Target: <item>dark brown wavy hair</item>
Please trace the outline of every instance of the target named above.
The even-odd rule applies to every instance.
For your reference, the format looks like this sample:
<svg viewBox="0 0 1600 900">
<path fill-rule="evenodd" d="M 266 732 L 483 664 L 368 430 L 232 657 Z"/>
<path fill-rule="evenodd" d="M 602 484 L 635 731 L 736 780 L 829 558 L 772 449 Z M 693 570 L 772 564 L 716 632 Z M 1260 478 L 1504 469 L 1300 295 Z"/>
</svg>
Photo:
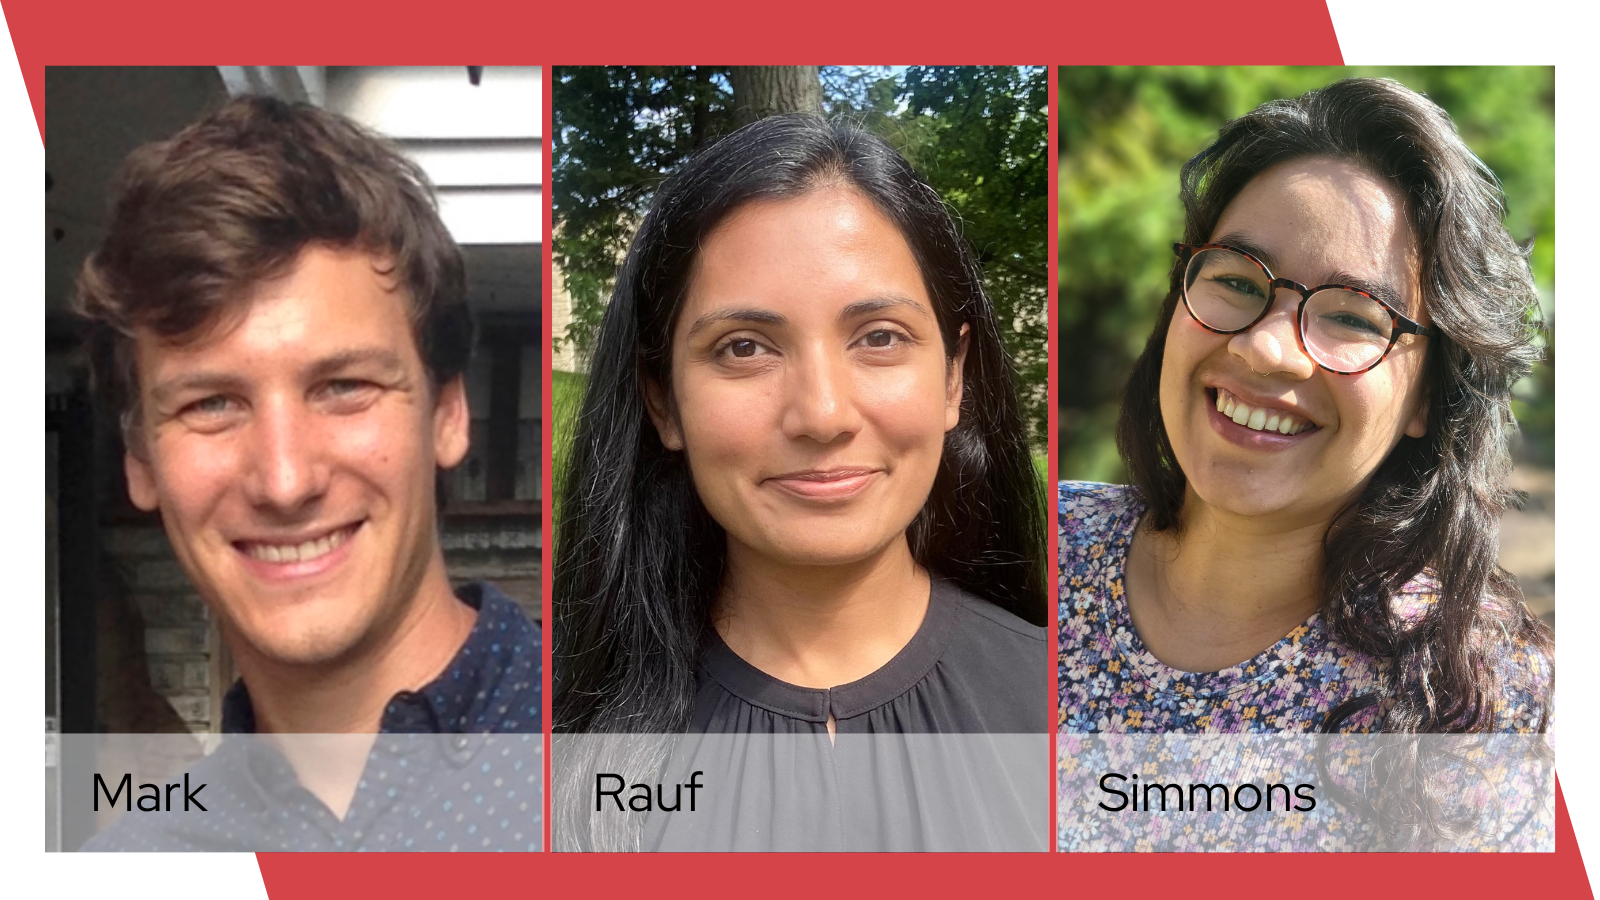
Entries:
<svg viewBox="0 0 1600 900">
<path fill-rule="evenodd" d="M 1381 689 L 1349 699 L 1327 713 L 1320 730 L 1338 733 L 1360 712 L 1377 707 L 1383 731 L 1401 733 L 1488 733 L 1514 727 L 1499 717 L 1500 700 L 1539 711 L 1538 732 L 1548 728 L 1553 689 L 1553 635 L 1526 609 L 1517 581 L 1497 564 L 1500 518 L 1521 497 L 1509 488 L 1512 387 L 1540 357 L 1537 292 L 1524 251 L 1503 227 L 1504 201 L 1497 178 L 1462 141 L 1446 111 L 1393 80 L 1347 79 L 1293 99 L 1272 101 L 1223 126 L 1216 141 L 1182 166 L 1181 194 L 1186 213 L 1185 242 L 1206 243 L 1227 206 L 1250 180 L 1274 165 L 1299 157 L 1320 156 L 1352 161 L 1385 178 L 1406 198 L 1406 212 L 1421 260 L 1422 297 L 1437 335 L 1429 339 L 1424 370 L 1429 428 L 1422 438 L 1402 437 L 1357 499 L 1337 516 L 1325 536 L 1321 611 L 1328 629 L 1343 644 L 1381 660 L 1386 675 Z M 1180 295 L 1181 265 L 1175 265 L 1159 320 L 1130 378 L 1118 424 L 1117 443 L 1149 511 L 1146 524 L 1157 531 L 1178 528 L 1186 481 L 1169 443 L 1158 399 L 1163 347 Z M 1389 598 L 1425 571 L 1439 581 L 1438 600 L 1418 617 L 1400 618 L 1390 609 Z M 1527 665 L 1507 664 L 1524 652 Z"/>
<path fill-rule="evenodd" d="M 440 220 L 425 173 L 380 138 L 339 115 L 305 104 L 255 96 L 234 99 L 168 140 L 141 146 L 125 161 L 114 182 L 105 238 L 80 271 L 73 307 L 86 321 L 86 341 L 97 395 L 121 419 L 131 447 L 138 449 L 137 431 L 131 429 L 139 397 L 133 348 L 135 332 L 146 328 L 161 339 L 180 343 L 200 335 L 238 309 L 251 287 L 284 272 L 309 244 L 362 249 L 385 261 L 409 296 L 414 339 L 436 389 L 462 373 L 471 351 L 472 335 L 462 254 Z"/>
</svg>

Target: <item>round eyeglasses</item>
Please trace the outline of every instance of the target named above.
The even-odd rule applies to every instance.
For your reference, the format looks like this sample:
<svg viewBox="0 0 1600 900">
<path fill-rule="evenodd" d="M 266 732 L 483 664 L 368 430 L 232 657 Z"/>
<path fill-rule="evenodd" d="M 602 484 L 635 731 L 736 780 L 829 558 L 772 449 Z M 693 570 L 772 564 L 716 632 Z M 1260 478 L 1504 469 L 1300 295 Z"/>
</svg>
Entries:
<svg viewBox="0 0 1600 900">
<path fill-rule="evenodd" d="M 1410 319 L 1362 289 L 1342 284 L 1326 284 L 1311 288 L 1289 279 L 1274 277 L 1264 264 L 1244 251 L 1217 244 L 1191 245 L 1178 243 L 1172 246 L 1185 265 L 1182 298 L 1191 317 L 1205 329 L 1220 334 L 1238 334 L 1249 330 L 1268 314 L 1277 288 L 1288 288 L 1302 295 L 1295 322 L 1301 350 L 1321 368 L 1341 375 L 1366 372 L 1381 363 L 1403 334 L 1432 335 L 1435 331 Z"/>
</svg>

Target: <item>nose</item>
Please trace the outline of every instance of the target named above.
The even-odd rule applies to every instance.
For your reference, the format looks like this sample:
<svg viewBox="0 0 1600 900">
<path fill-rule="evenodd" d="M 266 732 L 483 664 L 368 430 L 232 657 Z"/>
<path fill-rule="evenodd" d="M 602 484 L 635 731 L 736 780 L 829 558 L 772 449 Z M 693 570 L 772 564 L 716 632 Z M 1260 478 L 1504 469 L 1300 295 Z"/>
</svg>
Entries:
<svg viewBox="0 0 1600 900">
<path fill-rule="evenodd" d="M 1229 342 L 1229 350 L 1244 361 L 1253 372 L 1262 375 L 1284 374 L 1301 379 L 1311 377 L 1317 366 L 1305 352 L 1300 342 L 1297 322 L 1299 293 L 1289 290 L 1291 296 L 1280 301 L 1279 292 L 1289 289 L 1275 286 L 1273 296 L 1273 305 L 1264 318 L 1247 331 L 1233 336 Z"/>
<path fill-rule="evenodd" d="M 824 352 L 817 352 L 808 355 L 785 385 L 786 397 L 782 426 L 785 436 L 792 439 L 805 438 L 825 444 L 860 431 L 862 421 L 848 362 Z"/>
<path fill-rule="evenodd" d="M 244 486 L 250 499 L 260 507 L 282 512 L 293 512 L 301 509 L 322 496 L 327 491 L 329 471 L 317 439 L 313 418 L 303 404 L 295 401 L 275 399 L 256 406 L 252 420 Z"/>
</svg>

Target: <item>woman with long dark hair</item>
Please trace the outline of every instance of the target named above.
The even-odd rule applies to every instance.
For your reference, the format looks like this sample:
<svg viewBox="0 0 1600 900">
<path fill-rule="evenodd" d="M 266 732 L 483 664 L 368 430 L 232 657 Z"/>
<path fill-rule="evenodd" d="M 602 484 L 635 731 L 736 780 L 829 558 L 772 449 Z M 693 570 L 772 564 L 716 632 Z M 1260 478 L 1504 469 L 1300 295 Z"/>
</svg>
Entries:
<svg viewBox="0 0 1600 900">
<path fill-rule="evenodd" d="M 1031 462 L 1013 374 L 975 259 L 941 199 L 888 144 L 855 126 L 780 115 L 742 128 L 695 156 L 661 187 L 629 250 L 599 332 L 562 493 L 554 568 L 554 728 L 559 732 L 598 735 L 740 734 L 790 736 L 824 746 L 856 734 L 1043 732 L 1046 724 L 1043 496 Z M 670 826 L 596 813 L 594 772 L 630 772 L 629 780 L 656 781 L 678 741 L 659 739 L 558 742 L 555 768 L 557 845 L 584 848 L 675 847 Z M 913 828 L 880 846 L 911 849 L 938 843 Z M 751 846 L 732 836 L 691 842 L 692 846 Z M 826 803 L 851 802 L 843 782 Z"/>
<path fill-rule="evenodd" d="M 1187 220 L 1158 322 L 1128 383 L 1117 434 L 1132 486 L 1063 482 L 1059 497 L 1061 730 L 1076 733 L 1460 733 L 1543 732 L 1549 725 L 1553 681 L 1552 634 L 1525 607 L 1516 581 L 1496 564 L 1499 516 L 1515 499 L 1509 487 L 1512 387 L 1536 361 L 1537 295 L 1524 252 L 1502 226 L 1503 202 L 1497 179 L 1463 143 L 1445 111 L 1392 80 L 1348 79 L 1295 99 L 1272 101 L 1223 126 L 1216 141 L 1183 166 L 1180 185 Z"/>
</svg>

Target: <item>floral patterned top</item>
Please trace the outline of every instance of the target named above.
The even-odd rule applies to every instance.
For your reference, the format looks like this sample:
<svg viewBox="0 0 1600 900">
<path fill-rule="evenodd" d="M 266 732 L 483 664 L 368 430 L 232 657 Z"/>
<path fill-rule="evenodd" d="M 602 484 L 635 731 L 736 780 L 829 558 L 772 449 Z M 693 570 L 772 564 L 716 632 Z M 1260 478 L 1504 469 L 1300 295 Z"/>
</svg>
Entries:
<svg viewBox="0 0 1600 900">
<path fill-rule="evenodd" d="M 1378 689 L 1383 667 L 1377 659 L 1344 646 L 1325 629 L 1316 613 L 1258 656 L 1218 672 L 1189 673 L 1165 666 L 1146 649 L 1131 620 L 1122 586 L 1126 555 L 1144 508 L 1130 486 L 1063 481 L 1059 494 L 1059 729 L 1064 732 L 1273 733 L 1316 731 L 1328 711 L 1350 698 Z M 1533 731 L 1543 710 L 1539 704 L 1517 693 L 1498 700 L 1506 731 Z M 1437 582 L 1419 575 L 1393 601 L 1401 612 L 1423 609 L 1436 598 Z M 1542 655 L 1515 646 L 1501 664 L 1534 672 L 1536 683 L 1549 680 L 1548 664 Z M 1344 731 L 1367 732 L 1377 728 L 1375 706 L 1346 720 Z"/>
<path fill-rule="evenodd" d="M 1330 796 L 1339 789 L 1365 790 L 1380 742 L 1418 738 L 1381 735 L 1375 706 L 1345 720 L 1342 737 L 1313 737 L 1330 708 L 1380 687 L 1386 671 L 1382 661 L 1342 645 L 1315 613 L 1257 656 L 1221 671 L 1192 673 L 1168 667 L 1147 651 L 1132 622 L 1124 593 L 1124 564 L 1144 508 L 1132 487 L 1067 481 L 1059 489 L 1058 846 L 1063 851 L 1210 850 L 1392 850 L 1383 827 Z M 1495 661 L 1519 675 L 1505 683 L 1532 683 L 1533 696 L 1511 690 L 1496 702 L 1505 733 L 1493 747 L 1461 748 L 1461 736 L 1425 736 L 1420 740 L 1480 760 L 1479 768 L 1440 775 L 1452 793 L 1483 815 L 1478 833 L 1456 844 L 1416 849 L 1553 849 L 1553 767 L 1546 760 L 1547 736 L 1525 734 L 1538 729 L 1551 667 L 1543 655 L 1516 645 Z M 1204 810 L 1184 809 L 1176 784 L 1145 798 L 1163 802 L 1158 813 L 1130 805 L 1140 786 L 1150 782 L 1257 784 L 1232 797 L 1241 805 L 1278 779 L 1315 781 L 1321 803 L 1311 810 L 1284 811 L 1284 791 L 1274 790 L 1278 812 L 1250 815 L 1212 810 L 1212 793 L 1189 794 L 1190 802 L 1204 799 Z M 1436 600 L 1438 583 L 1426 574 L 1410 582 L 1392 601 L 1398 612 L 1421 611 Z M 1318 776 L 1319 753 L 1335 760 L 1324 773 L 1334 784 Z M 1178 802 L 1179 810 L 1166 812 L 1167 800 Z M 1341 742 L 1330 757 L 1328 741 Z"/>
</svg>

